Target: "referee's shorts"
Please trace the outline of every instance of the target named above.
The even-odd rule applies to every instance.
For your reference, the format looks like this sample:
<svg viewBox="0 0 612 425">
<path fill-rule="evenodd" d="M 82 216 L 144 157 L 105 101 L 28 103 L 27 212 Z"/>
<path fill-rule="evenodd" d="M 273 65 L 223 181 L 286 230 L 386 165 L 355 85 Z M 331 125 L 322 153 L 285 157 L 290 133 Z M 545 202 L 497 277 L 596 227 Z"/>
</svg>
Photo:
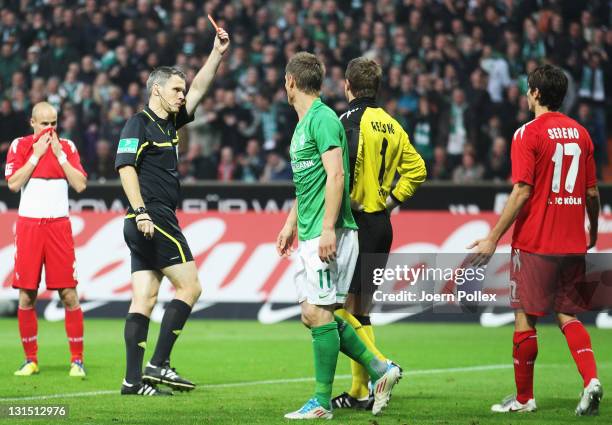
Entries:
<svg viewBox="0 0 612 425">
<path fill-rule="evenodd" d="M 372 296 L 375 290 L 375 286 L 372 281 L 372 269 L 377 268 L 384 267 L 392 244 L 393 234 L 389 212 L 386 210 L 372 213 L 360 212 L 353 210 L 353 215 L 359 228 L 358 232 L 359 246 L 359 253 L 349 292 L 350 293 L 356 295 Z M 378 255 L 373 258 L 367 258 L 366 263 L 362 263 L 364 260 L 363 254 L 388 254 L 386 255 Z"/>
<path fill-rule="evenodd" d="M 131 272 L 146 270 L 155 270 L 159 271 L 169 266 L 193 261 L 193 256 L 186 240 L 179 226 L 175 212 L 167 207 L 158 206 L 148 209 L 148 213 L 152 220 L 155 228 L 152 239 L 145 239 L 143 233 L 139 231 L 133 214 L 127 214 L 124 223 L 124 239 L 131 252 Z"/>
</svg>

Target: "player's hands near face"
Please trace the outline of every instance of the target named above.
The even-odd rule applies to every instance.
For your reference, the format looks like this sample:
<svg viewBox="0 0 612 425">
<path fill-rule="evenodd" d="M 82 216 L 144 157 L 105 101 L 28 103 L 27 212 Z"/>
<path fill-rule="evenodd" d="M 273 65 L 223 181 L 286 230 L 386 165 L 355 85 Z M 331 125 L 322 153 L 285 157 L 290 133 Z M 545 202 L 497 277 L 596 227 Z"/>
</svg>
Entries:
<svg viewBox="0 0 612 425">
<path fill-rule="evenodd" d="M 135 217 L 136 222 L 138 230 L 143 233 L 144 237 L 147 239 L 152 239 L 154 232 L 154 224 L 149 215 L 145 213 L 144 214 L 140 214 Z"/>
<path fill-rule="evenodd" d="M 40 159 L 48 149 L 51 142 L 51 135 L 47 132 L 38 138 L 38 140 L 32 145 L 33 149 L 33 153 L 36 157 Z"/>
<path fill-rule="evenodd" d="M 276 246 L 277 252 L 281 257 L 289 257 L 293 251 L 293 243 L 295 238 L 296 232 L 295 226 L 285 225 L 279 234 L 277 238 Z"/>
<path fill-rule="evenodd" d="M 475 249 L 470 258 L 470 263 L 472 266 L 479 267 L 486 265 L 489 262 L 490 258 L 495 252 L 497 244 L 493 241 L 487 238 L 483 239 L 477 240 L 467 247 L 467 249 Z"/>
<path fill-rule="evenodd" d="M 56 157 L 58 157 L 62 156 L 63 152 L 57 133 L 58 132 L 52 131 L 48 133 L 51 137 L 50 144 L 52 151 Z"/>
<path fill-rule="evenodd" d="M 321 234 L 318 253 L 321 260 L 326 263 L 330 263 L 336 259 L 336 234 L 334 229 L 324 229 Z"/>
<path fill-rule="evenodd" d="M 214 42 L 214 49 L 216 49 L 219 54 L 223 55 L 228 48 L 230 43 L 229 35 L 223 28 L 219 28 L 216 36 Z"/>
</svg>

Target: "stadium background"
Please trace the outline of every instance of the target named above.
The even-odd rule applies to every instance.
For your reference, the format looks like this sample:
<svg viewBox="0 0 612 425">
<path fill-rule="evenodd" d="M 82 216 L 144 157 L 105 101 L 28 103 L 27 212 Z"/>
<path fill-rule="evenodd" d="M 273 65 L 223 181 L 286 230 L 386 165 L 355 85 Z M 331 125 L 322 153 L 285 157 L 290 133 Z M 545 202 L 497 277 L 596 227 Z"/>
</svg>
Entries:
<svg viewBox="0 0 612 425">
<path fill-rule="evenodd" d="M 144 81 L 154 65 L 179 64 L 191 80 L 212 46 L 213 30 L 204 16 L 211 12 L 230 33 L 233 42 L 209 93 L 196 112 L 196 120 L 181 131 L 180 173 L 183 181 L 182 220 L 197 261 L 205 291 L 202 317 L 257 317 L 265 302 L 294 302 L 291 281 L 292 264 L 274 256 L 273 241 L 293 197 L 286 151 L 297 116 L 287 103 L 283 87 L 284 64 L 295 51 L 310 50 L 322 57 L 328 69 L 321 97 L 340 114 L 347 106 L 343 93 L 343 71 L 349 59 L 362 54 L 377 60 L 385 71 L 378 101 L 408 129 L 412 142 L 427 162 L 428 181 L 395 217 L 395 252 L 411 244 L 430 244 L 430 249 L 462 252 L 473 237 L 484 236 L 509 193 L 509 142 L 516 128 L 531 119 L 525 96 L 527 72 L 539 63 L 550 62 L 563 67 L 570 81 L 569 92 L 562 110 L 578 119 L 589 131 L 595 144 L 598 173 L 603 182 L 611 179 L 608 165 L 610 106 L 610 57 L 612 45 L 609 3 L 604 1 L 506 1 L 349 0 L 255 1 L 52 1 L 3 1 L 0 19 L 0 82 L 3 95 L 0 111 L 0 162 L 4 162 L 11 139 L 29 132 L 28 119 L 32 105 L 45 98 L 59 109 L 59 135 L 74 140 L 90 178 L 88 189 L 80 195 L 70 191 L 81 295 L 92 303 L 88 315 L 124 315 L 125 303 L 109 310 L 107 302 L 129 300 L 129 255 L 121 236 L 121 216 L 126 205 L 113 163 L 119 132 L 126 119 L 145 104 Z M 12 268 L 12 228 L 19 197 L 3 188 L 0 197 L 2 235 L 0 239 L 0 299 L 15 299 L 17 293 L 9 287 Z M 609 249 L 610 187 L 604 184 L 600 250 Z M 249 308 L 212 308 L 217 302 L 254 304 Z M 171 298 L 169 285 L 164 285 L 163 301 Z M 49 299 L 53 293 L 45 292 L 40 298 Z"/>
<path fill-rule="evenodd" d="M 297 323 L 274 323 L 297 316 L 290 261 L 277 259 L 272 245 L 293 197 L 286 151 L 297 116 L 287 104 L 283 88 L 284 64 L 295 51 L 311 50 L 323 58 L 327 68 L 322 98 L 339 113 L 345 109 L 342 76 L 348 60 L 361 54 L 377 59 L 384 69 L 379 102 L 408 129 L 412 142 L 427 161 L 428 181 L 393 217 L 395 232 L 394 250 L 462 251 L 470 241 L 487 233 L 509 194 L 509 143 L 515 128 L 531 119 L 524 96 L 527 73 L 539 63 L 550 62 L 564 68 L 571 84 L 563 111 L 578 119 L 589 131 L 595 144 L 603 206 L 598 251 L 612 250 L 612 197 L 610 153 L 612 21 L 609 1 L 601 0 L 302 0 L 294 1 L 0 0 L 0 166 L 13 138 L 29 133 L 28 118 L 33 104 L 45 99 L 59 108 L 59 135 L 75 141 L 90 179 L 83 194 L 69 193 L 81 293 L 84 297 L 87 381 L 66 378 L 66 347 L 61 304 L 47 291 L 41 291 L 40 349 L 42 373 L 26 384 L 11 374 L 23 358 L 15 318 L 0 319 L 0 377 L 0 411 L 11 403 L 62 404 L 70 407 L 70 419 L 82 423 L 163 424 L 170 418 L 178 423 L 281 423 L 282 414 L 310 394 L 312 369 L 309 337 Z M 193 316 L 212 320 L 191 320 L 173 355 L 173 363 L 201 385 L 197 391 L 162 401 L 126 400 L 118 395 L 124 349 L 121 334 L 129 296 L 129 255 L 122 238 L 122 217 L 126 203 L 113 166 L 118 135 L 127 118 L 144 106 L 144 81 L 154 66 L 179 64 L 191 80 L 212 46 L 213 32 L 205 17 L 209 12 L 229 31 L 233 42 L 208 95 L 196 112 L 196 121 L 181 131 L 180 173 L 184 184 L 180 218 L 197 261 L 204 292 Z M 488 314 L 374 315 L 377 322 L 407 321 L 375 328 L 383 350 L 404 365 L 407 375 L 379 424 L 507 424 L 507 418 L 487 414 L 489 405 L 513 390 L 508 327 L 480 328 L 508 323 L 512 316 L 504 308 Z M 579 382 L 565 345 L 554 326 L 543 325 L 538 332 L 543 342 L 535 378 L 541 414 L 517 419 L 517 423 L 550 424 L 571 423 Z M 13 230 L 19 198 L 0 185 L 0 315 L 13 316 L 17 292 L 9 288 L 13 264 Z M 610 382 L 611 316 L 605 312 L 586 316 L 597 352 L 602 382 Z M 369 417 L 363 412 L 335 412 L 337 423 L 367 423 Z M 159 320 L 172 289 L 164 282 L 152 320 Z M 347 361 L 338 361 L 337 389 L 344 389 L 349 373 Z M 602 416 L 589 423 L 611 423 L 610 409 L 602 409 Z M 499 250 L 508 251 L 507 237 Z M 149 335 L 157 335 L 155 323 Z"/>
</svg>

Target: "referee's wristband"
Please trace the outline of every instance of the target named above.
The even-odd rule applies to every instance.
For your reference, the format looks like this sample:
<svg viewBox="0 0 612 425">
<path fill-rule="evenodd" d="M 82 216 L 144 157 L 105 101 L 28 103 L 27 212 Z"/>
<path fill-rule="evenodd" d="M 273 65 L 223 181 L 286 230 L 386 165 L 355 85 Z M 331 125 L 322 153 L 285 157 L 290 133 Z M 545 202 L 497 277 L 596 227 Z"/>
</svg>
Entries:
<svg viewBox="0 0 612 425">
<path fill-rule="evenodd" d="M 29 159 L 28 162 L 35 166 L 38 164 L 39 160 L 39 159 L 36 155 L 32 154 Z"/>
</svg>

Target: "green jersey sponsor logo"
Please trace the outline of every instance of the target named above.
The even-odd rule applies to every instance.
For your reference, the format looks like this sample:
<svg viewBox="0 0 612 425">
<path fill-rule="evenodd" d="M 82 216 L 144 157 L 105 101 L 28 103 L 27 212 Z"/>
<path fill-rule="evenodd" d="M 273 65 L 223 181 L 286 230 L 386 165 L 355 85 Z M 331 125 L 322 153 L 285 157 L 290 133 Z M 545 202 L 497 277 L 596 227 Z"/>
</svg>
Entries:
<svg viewBox="0 0 612 425">
<path fill-rule="evenodd" d="M 304 160 L 306 161 L 301 161 L 292 163 L 292 168 L 294 173 L 299 171 L 302 170 L 306 169 L 315 165 L 315 162 L 312 160 Z"/>
<path fill-rule="evenodd" d="M 346 136 L 343 126 L 333 111 L 317 99 L 306 114 L 297 124 L 291 141 L 290 152 L 294 183 L 296 188 L 298 227 L 298 236 L 301 241 L 312 239 L 320 236 L 325 212 L 325 196 L 327 175 L 322 160 L 322 155 L 331 148 L 341 148 L 342 152 L 345 175 L 344 190 L 341 208 L 335 228 L 357 229 L 350 208 L 349 181 L 349 167 Z"/>
<path fill-rule="evenodd" d="M 118 154 L 125 153 L 137 153 L 138 145 L 138 138 L 125 138 L 119 140 L 118 148 L 117 152 Z"/>
</svg>

